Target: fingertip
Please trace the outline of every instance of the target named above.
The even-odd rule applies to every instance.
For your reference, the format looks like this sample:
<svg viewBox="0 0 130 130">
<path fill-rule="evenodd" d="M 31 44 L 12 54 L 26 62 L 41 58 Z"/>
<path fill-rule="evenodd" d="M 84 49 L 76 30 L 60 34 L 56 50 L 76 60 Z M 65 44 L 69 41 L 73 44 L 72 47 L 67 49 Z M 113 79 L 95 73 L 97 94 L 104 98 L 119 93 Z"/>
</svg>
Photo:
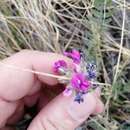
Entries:
<svg viewBox="0 0 130 130">
<path fill-rule="evenodd" d="M 56 75 L 53 71 L 53 64 L 58 60 L 62 59 L 66 61 L 69 68 L 71 65 L 71 59 L 68 58 L 62 55 L 51 53 L 47 53 L 43 52 L 35 51 L 24 50 L 24 51 L 19 52 L 8 58 L 2 61 L 3 63 L 0 69 L 0 73 L 3 75 L 0 75 L 0 85 L 1 83 L 0 92 L 0 96 L 4 99 L 10 101 L 15 101 L 20 99 L 29 94 L 32 94 L 39 90 L 40 86 L 39 89 L 36 85 L 34 88 L 34 84 L 35 84 L 37 80 L 43 83 L 47 84 L 51 86 L 57 84 L 58 82 L 57 78 L 52 77 L 52 75 Z M 51 75 L 51 76 L 49 75 L 50 73 Z"/>
<path fill-rule="evenodd" d="M 79 125 L 84 121 L 92 114 L 96 107 L 96 101 L 94 96 L 90 93 L 87 93 L 84 98 L 84 102 L 80 104 L 79 103 L 74 101 L 74 95 L 70 96 L 71 97 L 66 97 L 61 94 L 58 96 L 45 107 L 34 120 L 31 125 L 30 124 L 29 130 L 34 127 L 34 129 L 38 128 L 42 128 L 38 126 L 46 117 L 55 127 L 56 125 L 57 129 L 61 129 L 61 127 L 65 127 L 64 128 L 63 130 L 67 130 L 76 128 Z M 41 124 L 45 124 L 45 121 L 44 123 Z"/>
<path fill-rule="evenodd" d="M 89 93 L 85 95 L 84 98 L 84 102 L 83 102 L 79 104 L 79 103 L 74 101 L 74 98 L 68 106 L 68 111 L 70 115 L 71 115 L 73 119 L 81 123 L 82 122 L 86 119 L 92 114 L 96 107 L 96 101 L 94 96 L 92 95 L 94 94 Z"/>
<path fill-rule="evenodd" d="M 19 121 L 20 121 L 24 114 L 24 103 L 21 99 L 21 101 L 19 101 L 18 105 L 15 111 L 11 116 L 12 117 L 9 117 L 6 124 L 9 125 L 14 125 Z"/>
<path fill-rule="evenodd" d="M 18 102 L 8 102 L 1 99 L 0 100 L 0 128 L 4 127 L 7 122 L 7 120 L 8 120 L 10 116 L 12 116 L 14 112 L 15 112 L 18 105 Z"/>
<path fill-rule="evenodd" d="M 96 109 L 95 110 L 94 114 L 99 114 L 103 112 L 104 110 L 104 106 L 103 102 L 99 99 L 97 99 Z"/>
<path fill-rule="evenodd" d="M 59 54 L 53 53 L 47 53 L 35 52 L 35 56 L 38 58 L 34 58 L 33 61 L 33 68 L 35 71 L 47 73 L 54 75 L 57 75 L 54 71 L 53 67 L 55 62 L 59 60 L 63 60 L 66 61 L 68 68 L 71 68 L 72 66 L 72 60 L 69 58 L 65 56 Z M 37 75 L 40 80 L 41 81 L 47 83 L 47 84 L 53 86 L 51 85 L 56 85 L 58 82 L 57 78 L 53 77 L 50 77 L 46 75 L 42 76 L 44 75 Z"/>
</svg>

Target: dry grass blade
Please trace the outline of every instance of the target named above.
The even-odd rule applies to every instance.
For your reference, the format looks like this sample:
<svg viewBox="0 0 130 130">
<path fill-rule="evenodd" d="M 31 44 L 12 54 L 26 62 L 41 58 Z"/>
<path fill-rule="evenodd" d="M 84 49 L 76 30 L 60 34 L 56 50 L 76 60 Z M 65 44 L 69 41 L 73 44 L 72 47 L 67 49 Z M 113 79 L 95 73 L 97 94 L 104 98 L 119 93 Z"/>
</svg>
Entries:
<svg viewBox="0 0 130 130">
<path fill-rule="evenodd" d="M 121 56 L 123 46 L 124 34 L 125 25 L 126 15 L 126 11 L 125 4 L 126 6 L 126 1 L 124 0 L 124 2 L 123 7 L 121 4 L 121 8 L 123 8 L 122 13 L 123 11 L 123 18 L 122 27 L 121 40 L 119 52 L 118 59 L 116 67 L 116 70 L 115 75 L 113 81 L 113 85 L 115 83 L 118 77 L 119 67 Z"/>
<path fill-rule="evenodd" d="M 130 77 L 130 27 L 130 1 L 128 0 L 0 0 L 0 58 L 2 59 L 12 55 L 12 54 L 24 49 L 25 49 L 54 52 L 58 53 L 62 53 L 64 50 L 68 50 L 74 48 L 81 50 L 84 54 L 86 61 L 93 61 L 97 64 L 98 76 L 98 82 L 91 82 L 102 87 L 102 98 L 105 104 L 105 110 L 103 114 L 94 117 L 90 117 L 89 121 L 85 122 L 78 130 L 120 130 L 130 130 L 130 125 L 129 121 L 127 121 L 130 114 L 130 107 L 129 103 L 130 97 L 130 81 L 129 83 Z M 55 75 L 49 74 L 42 72 L 38 72 L 24 68 L 20 68 L 17 66 L 7 65 L 3 65 L 9 69 L 16 69 L 19 71 L 23 71 L 38 74 L 45 76 L 49 76 L 55 78 L 61 78 L 66 79 L 66 77 L 60 77 Z M 25 130 L 27 123 L 22 123 L 22 125 L 18 126 L 18 130 Z M 23 120 L 19 123 L 24 122 Z M 1 61 L 0 65 L 2 65 Z"/>
</svg>

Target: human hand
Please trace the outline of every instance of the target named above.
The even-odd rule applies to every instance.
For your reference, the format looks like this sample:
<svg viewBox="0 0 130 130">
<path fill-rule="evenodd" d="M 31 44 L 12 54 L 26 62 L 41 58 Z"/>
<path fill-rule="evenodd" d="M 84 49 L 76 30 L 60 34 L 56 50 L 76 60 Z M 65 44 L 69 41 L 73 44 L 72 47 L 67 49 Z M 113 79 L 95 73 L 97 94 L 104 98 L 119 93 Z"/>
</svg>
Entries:
<svg viewBox="0 0 130 130">
<path fill-rule="evenodd" d="M 29 107 L 35 105 L 35 103 L 39 101 L 39 105 L 41 109 L 39 113 L 34 119 L 27 130 L 58 130 L 56 129 L 63 130 L 73 130 L 92 114 L 99 113 L 103 111 L 103 105 L 100 99 L 100 93 L 98 89 L 91 93 L 86 94 L 85 98 L 83 103 L 79 104 L 73 101 L 73 96 L 65 97 L 61 94 L 60 94 L 50 102 L 48 101 L 50 100 L 49 95 L 45 94 L 47 88 L 48 89 L 46 84 L 50 85 L 49 91 L 55 91 L 55 85 L 59 82 L 54 78 L 48 77 L 32 73 L 9 68 L 1 64 L 0 69 L 0 126 L 1 130 L 7 130 L 6 124 L 10 124 L 15 122 L 20 119 L 24 112 L 24 105 Z M 52 66 L 57 59 L 64 59 L 71 67 L 71 60 L 61 55 L 56 54 L 52 53 L 46 53 L 35 51 L 29 51 L 25 50 L 14 55 L 2 61 L 4 64 L 17 66 L 21 68 L 24 68 L 40 72 L 53 73 Z"/>
</svg>

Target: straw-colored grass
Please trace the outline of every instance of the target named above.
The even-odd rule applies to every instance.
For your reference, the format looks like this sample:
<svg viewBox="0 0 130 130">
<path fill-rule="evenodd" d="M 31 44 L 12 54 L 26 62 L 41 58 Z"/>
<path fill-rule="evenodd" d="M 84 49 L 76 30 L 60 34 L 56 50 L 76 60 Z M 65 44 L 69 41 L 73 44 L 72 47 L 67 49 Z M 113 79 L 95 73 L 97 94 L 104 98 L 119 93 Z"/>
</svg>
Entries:
<svg viewBox="0 0 130 130">
<path fill-rule="evenodd" d="M 85 54 L 87 60 L 94 60 L 97 65 L 97 69 L 99 73 L 98 79 L 102 86 L 103 84 L 102 93 L 102 98 L 104 102 L 105 106 L 105 110 L 103 114 L 92 117 L 79 128 L 89 130 L 130 130 L 130 80 L 129 82 L 130 76 L 130 24 L 129 22 L 130 18 L 129 13 L 130 7 L 130 3 L 126 0 L 0 0 L 0 58 L 2 59 L 11 55 L 23 49 L 46 51 L 61 53 L 65 50 L 73 48 L 81 49 Z"/>
</svg>

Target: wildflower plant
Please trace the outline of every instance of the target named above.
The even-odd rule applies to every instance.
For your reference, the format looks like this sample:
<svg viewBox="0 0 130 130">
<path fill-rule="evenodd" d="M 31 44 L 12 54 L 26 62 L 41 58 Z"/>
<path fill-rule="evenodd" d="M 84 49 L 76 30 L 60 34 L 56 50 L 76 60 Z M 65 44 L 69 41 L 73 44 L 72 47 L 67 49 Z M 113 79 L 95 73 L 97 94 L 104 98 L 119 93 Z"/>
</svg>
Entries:
<svg viewBox="0 0 130 130">
<path fill-rule="evenodd" d="M 61 84 L 62 83 L 65 83 L 66 85 L 66 87 L 63 93 L 64 96 L 69 96 L 73 94 L 75 96 L 74 101 L 78 102 L 79 103 L 83 102 L 84 100 L 83 96 L 87 93 L 92 89 L 96 87 L 92 82 L 94 82 L 96 79 L 96 65 L 93 63 L 86 63 L 86 62 L 80 52 L 74 49 L 70 52 L 64 52 L 63 54 L 68 57 L 72 59 L 73 61 L 73 66 L 72 68 L 68 68 L 67 63 L 63 60 L 59 60 L 55 62 L 53 68 L 54 72 L 63 76 L 66 76 L 68 79 L 68 81 L 63 81 L 59 80 Z"/>
</svg>

